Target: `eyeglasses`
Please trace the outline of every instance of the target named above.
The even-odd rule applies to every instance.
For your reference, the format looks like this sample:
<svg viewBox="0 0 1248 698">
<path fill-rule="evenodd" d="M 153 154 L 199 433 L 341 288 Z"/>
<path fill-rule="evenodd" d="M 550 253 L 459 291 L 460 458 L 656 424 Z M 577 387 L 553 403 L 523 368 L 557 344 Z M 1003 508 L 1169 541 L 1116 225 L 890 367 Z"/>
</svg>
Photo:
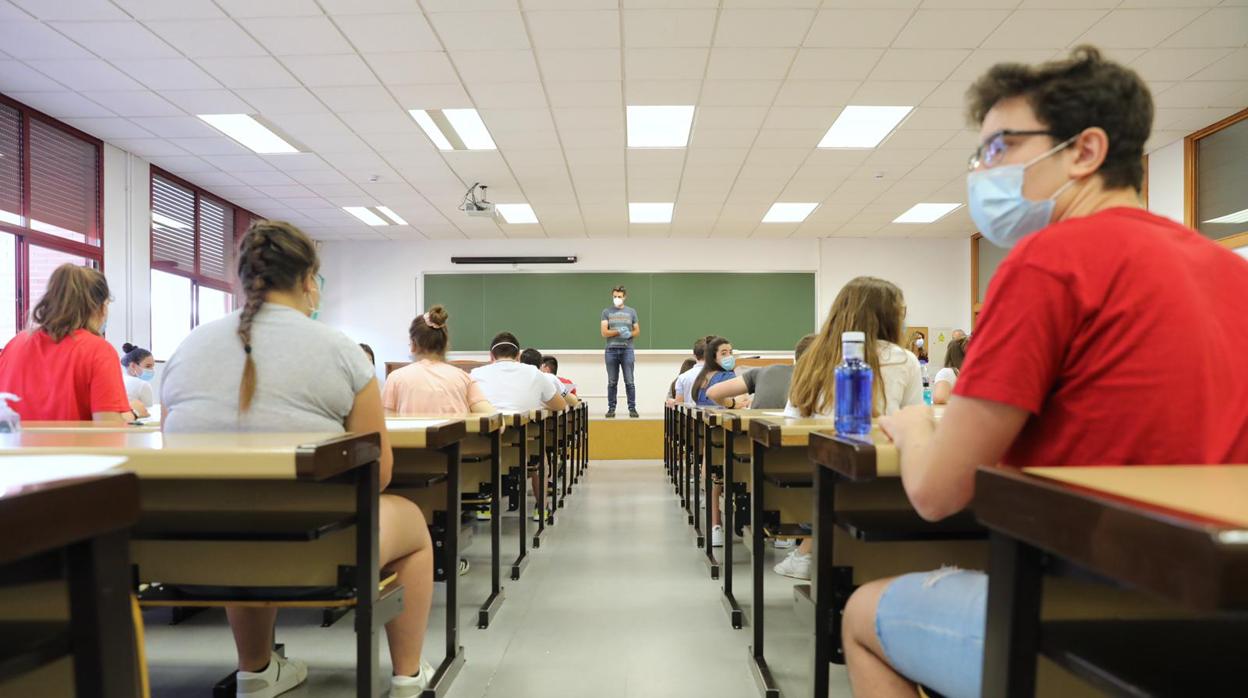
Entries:
<svg viewBox="0 0 1248 698">
<path fill-rule="evenodd" d="M 968 161 L 968 170 L 973 171 L 981 167 L 990 168 L 999 165 L 1009 146 L 1005 141 L 1006 137 L 1047 135 L 1051 137 L 1057 135 L 1050 130 L 1020 130 L 1004 129 L 991 135 L 983 141 Z"/>
</svg>

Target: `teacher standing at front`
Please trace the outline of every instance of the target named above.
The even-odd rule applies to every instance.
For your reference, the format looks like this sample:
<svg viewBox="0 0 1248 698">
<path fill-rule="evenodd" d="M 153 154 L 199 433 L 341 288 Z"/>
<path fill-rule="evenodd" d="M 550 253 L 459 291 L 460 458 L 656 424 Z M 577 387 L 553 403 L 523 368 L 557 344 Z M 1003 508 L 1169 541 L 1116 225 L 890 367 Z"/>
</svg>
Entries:
<svg viewBox="0 0 1248 698">
<path fill-rule="evenodd" d="M 608 410 L 605 416 L 609 418 L 615 418 L 618 380 L 621 367 L 623 372 L 630 417 L 638 418 L 639 414 L 636 409 L 636 392 L 634 380 L 634 365 L 635 359 L 633 340 L 641 333 L 636 311 L 625 304 L 627 294 L 624 286 L 618 286 L 612 290 L 613 305 L 603 310 L 601 317 L 601 335 L 606 338 L 605 361 L 608 378 L 607 390 Z"/>
</svg>

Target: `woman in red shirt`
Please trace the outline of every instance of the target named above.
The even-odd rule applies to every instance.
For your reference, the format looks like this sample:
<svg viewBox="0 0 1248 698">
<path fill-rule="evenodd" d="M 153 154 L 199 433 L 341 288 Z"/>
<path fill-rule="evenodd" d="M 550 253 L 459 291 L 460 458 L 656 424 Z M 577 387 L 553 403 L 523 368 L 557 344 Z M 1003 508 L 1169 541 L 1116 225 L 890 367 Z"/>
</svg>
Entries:
<svg viewBox="0 0 1248 698">
<path fill-rule="evenodd" d="M 67 264 L 53 271 L 44 295 L 31 314 L 36 328 L 17 334 L 4 348 L 0 356 L 0 391 L 16 394 L 21 399 L 12 406 L 24 420 L 87 421 L 124 421 L 133 418 L 125 391 L 116 351 L 101 335 L 107 318 L 110 293 L 105 277 L 94 269 Z"/>
</svg>

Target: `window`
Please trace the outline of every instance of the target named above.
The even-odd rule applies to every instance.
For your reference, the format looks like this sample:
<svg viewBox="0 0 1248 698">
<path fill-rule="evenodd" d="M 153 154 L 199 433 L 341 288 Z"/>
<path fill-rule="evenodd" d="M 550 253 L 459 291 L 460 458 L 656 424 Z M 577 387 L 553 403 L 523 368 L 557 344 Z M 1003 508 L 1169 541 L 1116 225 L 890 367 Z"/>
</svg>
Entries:
<svg viewBox="0 0 1248 698">
<path fill-rule="evenodd" d="M 0 95 L 0 342 L 5 342 L 28 324 L 30 311 L 42 296 L 51 273 L 59 264 L 70 263 L 102 268 L 102 142 Z"/>
<path fill-rule="evenodd" d="M 151 183 L 152 220 L 151 237 L 152 272 L 151 286 L 152 350 L 158 360 L 167 360 L 181 341 L 198 325 L 223 317 L 233 310 L 234 252 L 235 241 L 255 217 L 178 178 L 153 168 Z"/>
<path fill-rule="evenodd" d="M 1239 113 L 1190 136 L 1185 140 L 1186 178 L 1186 200 L 1185 205 L 1187 224 L 1205 236 L 1233 248 L 1248 245 L 1248 108 Z"/>
</svg>

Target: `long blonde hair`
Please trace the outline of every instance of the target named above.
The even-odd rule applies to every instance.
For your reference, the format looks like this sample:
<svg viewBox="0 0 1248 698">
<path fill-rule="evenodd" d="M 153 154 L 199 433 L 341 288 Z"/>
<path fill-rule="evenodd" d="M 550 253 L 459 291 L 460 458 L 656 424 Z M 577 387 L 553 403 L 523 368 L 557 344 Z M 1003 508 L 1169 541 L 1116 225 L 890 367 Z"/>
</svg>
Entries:
<svg viewBox="0 0 1248 698">
<path fill-rule="evenodd" d="M 859 331 L 866 333 L 865 358 L 875 376 L 875 399 L 878 413 L 887 410 L 887 400 L 880 375 L 879 351 L 881 342 L 899 343 L 905 314 L 904 298 L 901 291 L 895 284 L 882 279 L 863 276 L 851 280 L 839 292 L 817 337 L 797 362 L 791 384 L 790 401 L 804 417 L 831 412 L 835 402 L 835 368 L 842 360 L 842 332 Z"/>
</svg>

